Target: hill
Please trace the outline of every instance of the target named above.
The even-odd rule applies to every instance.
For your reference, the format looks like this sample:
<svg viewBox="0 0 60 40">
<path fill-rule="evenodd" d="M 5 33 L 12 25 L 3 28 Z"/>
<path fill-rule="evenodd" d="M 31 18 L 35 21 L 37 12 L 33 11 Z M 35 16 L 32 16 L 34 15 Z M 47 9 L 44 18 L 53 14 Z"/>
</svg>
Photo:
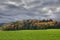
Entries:
<svg viewBox="0 0 60 40">
<path fill-rule="evenodd" d="M 43 29 L 59 29 L 60 27 L 60 22 L 54 21 L 51 19 L 49 20 L 24 20 L 13 22 L 4 24 L 3 26 L 2 24 L 2 29 L 5 30 L 28 30 L 26 29 L 30 30 L 32 30 L 36 29 L 34 30 Z"/>
</svg>

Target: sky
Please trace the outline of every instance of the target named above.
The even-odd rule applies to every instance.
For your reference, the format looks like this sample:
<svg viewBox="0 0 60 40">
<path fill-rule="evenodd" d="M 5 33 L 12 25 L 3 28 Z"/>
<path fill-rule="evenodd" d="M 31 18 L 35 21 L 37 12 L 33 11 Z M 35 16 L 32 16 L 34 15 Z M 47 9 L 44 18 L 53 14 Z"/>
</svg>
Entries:
<svg viewBox="0 0 60 40">
<path fill-rule="evenodd" d="M 60 20 L 60 0 L 0 0 L 0 23 L 9 22 L 20 20 L 31 19 L 36 19 L 40 20 L 43 19 L 47 19 Z"/>
</svg>

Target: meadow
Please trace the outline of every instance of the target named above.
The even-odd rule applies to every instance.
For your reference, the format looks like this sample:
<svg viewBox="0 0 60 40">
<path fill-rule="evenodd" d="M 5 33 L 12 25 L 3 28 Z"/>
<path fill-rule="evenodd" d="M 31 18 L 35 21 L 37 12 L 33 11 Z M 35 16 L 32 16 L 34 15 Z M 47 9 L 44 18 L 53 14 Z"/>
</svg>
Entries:
<svg viewBox="0 0 60 40">
<path fill-rule="evenodd" d="M 46 30 L 23 30 L 11 31 L 0 31 L 0 40 L 60 40 L 60 29 L 48 29 Z"/>
</svg>

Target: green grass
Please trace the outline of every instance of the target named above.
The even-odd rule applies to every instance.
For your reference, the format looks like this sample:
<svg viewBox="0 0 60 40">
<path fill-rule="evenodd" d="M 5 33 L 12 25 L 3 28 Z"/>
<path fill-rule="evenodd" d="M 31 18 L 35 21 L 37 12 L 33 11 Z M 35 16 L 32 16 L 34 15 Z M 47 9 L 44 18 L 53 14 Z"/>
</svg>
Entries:
<svg viewBox="0 0 60 40">
<path fill-rule="evenodd" d="M 50 30 L 25 30 L 13 31 L 0 31 L 0 40 L 60 40 L 60 29 L 50 29 L 52 30 L 48 29 Z"/>
</svg>

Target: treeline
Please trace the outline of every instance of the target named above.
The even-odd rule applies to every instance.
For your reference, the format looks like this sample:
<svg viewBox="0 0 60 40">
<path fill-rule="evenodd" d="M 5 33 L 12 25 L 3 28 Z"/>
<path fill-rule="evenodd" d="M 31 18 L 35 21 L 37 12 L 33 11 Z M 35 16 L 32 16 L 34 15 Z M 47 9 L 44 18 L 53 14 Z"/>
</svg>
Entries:
<svg viewBox="0 0 60 40">
<path fill-rule="evenodd" d="M 25 20 L 13 22 L 4 24 L 2 27 L 2 30 L 32 30 L 45 29 L 59 29 L 60 27 L 60 22 L 54 21 L 51 19 L 49 20 Z"/>
</svg>

